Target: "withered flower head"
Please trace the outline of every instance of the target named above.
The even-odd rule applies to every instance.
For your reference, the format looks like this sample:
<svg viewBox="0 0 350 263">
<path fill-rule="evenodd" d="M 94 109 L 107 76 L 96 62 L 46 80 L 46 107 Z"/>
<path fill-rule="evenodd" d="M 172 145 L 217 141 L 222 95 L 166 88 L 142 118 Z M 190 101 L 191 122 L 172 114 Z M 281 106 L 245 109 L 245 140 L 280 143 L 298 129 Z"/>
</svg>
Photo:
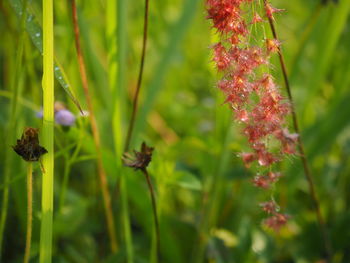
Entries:
<svg viewBox="0 0 350 263">
<path fill-rule="evenodd" d="M 14 151 L 19 155 L 26 161 L 35 162 L 33 161 L 38 161 L 43 154 L 47 153 L 47 150 L 43 147 L 39 145 L 38 133 L 38 129 L 33 128 L 29 127 L 26 127 L 24 131 L 20 140 L 17 140 L 17 144 L 13 147 Z"/>
<path fill-rule="evenodd" d="M 139 170 L 143 170 L 148 166 L 152 159 L 152 153 L 154 149 L 155 148 L 147 146 L 145 142 L 143 142 L 141 147 L 141 151 L 139 152 L 134 150 L 134 155 L 129 154 L 125 153 L 123 157 L 123 161 L 125 166 L 132 167 L 136 170 L 141 169 Z"/>
</svg>

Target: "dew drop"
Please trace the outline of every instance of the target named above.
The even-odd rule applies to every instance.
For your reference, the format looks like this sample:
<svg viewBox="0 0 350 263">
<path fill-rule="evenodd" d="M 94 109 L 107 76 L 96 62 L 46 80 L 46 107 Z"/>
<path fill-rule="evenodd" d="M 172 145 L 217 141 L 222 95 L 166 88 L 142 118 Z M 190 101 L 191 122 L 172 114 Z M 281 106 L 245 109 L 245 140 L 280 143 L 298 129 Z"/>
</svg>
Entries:
<svg viewBox="0 0 350 263">
<path fill-rule="evenodd" d="M 35 35 L 36 37 L 40 37 L 40 33 L 36 33 Z"/>
<path fill-rule="evenodd" d="M 57 65 L 55 68 L 55 71 L 58 71 L 59 69 L 59 67 Z"/>
</svg>

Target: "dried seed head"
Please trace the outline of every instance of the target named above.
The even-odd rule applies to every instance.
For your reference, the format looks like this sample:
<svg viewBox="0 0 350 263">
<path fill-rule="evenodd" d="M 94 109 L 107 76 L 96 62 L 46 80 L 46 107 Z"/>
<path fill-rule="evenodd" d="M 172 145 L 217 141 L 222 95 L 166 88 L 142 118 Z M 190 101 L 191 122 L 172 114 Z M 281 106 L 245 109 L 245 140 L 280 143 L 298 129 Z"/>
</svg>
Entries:
<svg viewBox="0 0 350 263">
<path fill-rule="evenodd" d="M 152 159 L 152 154 L 154 149 L 155 148 L 147 146 L 144 141 L 141 147 L 141 151 L 139 152 L 134 150 L 134 156 L 133 156 L 129 154 L 125 153 L 123 157 L 123 161 L 125 166 L 132 167 L 136 170 L 141 169 L 139 170 L 144 170 L 148 166 Z"/>
<path fill-rule="evenodd" d="M 47 151 L 44 147 L 43 147 L 39 145 L 38 133 L 38 129 L 27 127 L 24 131 L 22 135 L 20 140 L 17 140 L 17 142 L 15 146 L 13 146 L 14 151 L 19 155 L 26 161 L 31 161 L 29 162 L 38 161 L 42 155 L 48 152 Z"/>
</svg>

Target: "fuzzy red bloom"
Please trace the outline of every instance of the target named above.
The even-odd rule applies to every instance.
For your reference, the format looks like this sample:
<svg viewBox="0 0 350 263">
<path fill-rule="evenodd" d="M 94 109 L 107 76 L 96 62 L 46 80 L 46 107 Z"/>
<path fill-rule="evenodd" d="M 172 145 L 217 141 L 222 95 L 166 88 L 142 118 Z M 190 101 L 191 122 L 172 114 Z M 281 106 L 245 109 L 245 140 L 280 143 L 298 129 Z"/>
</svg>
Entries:
<svg viewBox="0 0 350 263">
<path fill-rule="evenodd" d="M 255 13 L 252 20 L 251 24 L 254 24 L 258 23 L 263 22 L 263 20 L 258 13 Z"/>
<path fill-rule="evenodd" d="M 256 160 L 256 155 L 252 153 L 241 153 L 240 155 L 246 167 L 250 167 L 249 166 L 251 163 L 252 162 Z"/>
<path fill-rule="evenodd" d="M 222 71 L 228 68 L 231 62 L 231 60 L 228 53 L 227 53 L 225 48 L 223 47 L 221 43 L 218 43 L 213 47 L 214 51 L 214 60 L 216 63 L 218 70 Z"/>
<path fill-rule="evenodd" d="M 269 54 L 271 53 L 275 53 L 279 52 L 281 44 L 281 42 L 276 39 L 266 39 L 266 47 Z"/>
<path fill-rule="evenodd" d="M 278 9 L 273 7 L 268 3 L 265 4 L 265 9 L 267 17 L 273 19 L 274 19 L 273 14 L 278 12 L 282 12 L 286 10 L 280 9 Z"/>
<path fill-rule="evenodd" d="M 296 152 L 296 143 L 297 145 L 299 135 L 295 133 L 291 134 L 290 134 L 288 130 L 284 128 L 284 129 L 277 130 L 275 133 L 276 138 L 280 140 L 282 145 L 282 151 L 287 154 L 295 154 Z"/>
<path fill-rule="evenodd" d="M 253 182 L 255 186 L 263 188 L 270 188 L 270 186 L 278 180 L 281 175 L 280 173 L 270 172 L 266 175 L 258 175 L 254 177 Z"/>
<path fill-rule="evenodd" d="M 247 110 L 241 109 L 237 110 L 235 110 L 235 117 L 238 121 L 246 123 L 249 121 L 249 112 L 248 114 Z"/>
<path fill-rule="evenodd" d="M 263 211 L 269 214 L 272 214 L 276 213 L 278 209 L 277 204 L 273 201 L 270 201 L 262 203 L 260 205 Z"/>
<path fill-rule="evenodd" d="M 283 227 L 287 222 L 289 218 L 289 216 L 284 214 L 276 213 L 274 215 L 264 220 L 264 225 L 265 225 L 270 228 L 274 230 L 275 231 L 279 231 L 281 227 Z"/>
<path fill-rule="evenodd" d="M 243 1 L 218 0 L 208 0 L 207 3 L 208 8 L 207 10 L 208 14 L 207 18 L 212 20 L 213 22 L 214 27 L 218 29 L 219 32 L 226 33 L 231 31 L 233 23 L 240 19 L 240 14 L 241 12 L 239 8 L 239 3 Z"/>
<path fill-rule="evenodd" d="M 263 176 L 259 175 L 254 177 L 253 182 L 256 187 L 264 188 L 265 189 L 270 188 L 271 184 L 270 180 L 269 179 L 267 176 Z"/>
<path fill-rule="evenodd" d="M 279 172 L 269 172 L 267 176 L 268 176 L 271 183 L 273 183 L 277 181 L 281 176 L 281 173 Z"/>
<path fill-rule="evenodd" d="M 258 161 L 259 165 L 264 166 L 269 166 L 278 161 L 278 158 L 277 158 L 272 154 L 271 153 L 266 151 L 261 151 L 263 152 L 258 152 Z"/>
</svg>

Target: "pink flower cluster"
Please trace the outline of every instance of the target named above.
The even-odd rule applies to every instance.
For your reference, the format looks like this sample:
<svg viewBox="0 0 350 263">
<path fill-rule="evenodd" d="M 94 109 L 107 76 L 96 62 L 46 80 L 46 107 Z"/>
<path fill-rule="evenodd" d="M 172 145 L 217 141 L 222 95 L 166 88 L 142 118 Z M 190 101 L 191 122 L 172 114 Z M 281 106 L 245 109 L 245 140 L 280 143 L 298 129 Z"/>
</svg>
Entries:
<svg viewBox="0 0 350 263">
<path fill-rule="evenodd" d="M 255 160 L 259 166 L 269 171 L 265 174 L 258 174 L 253 181 L 256 186 L 267 189 L 282 175 L 277 172 L 271 172 L 273 164 L 281 160 L 284 154 L 295 154 L 298 135 L 289 133 L 285 125 L 285 120 L 291 109 L 289 102 L 283 97 L 272 76 L 268 73 L 258 74 L 257 70 L 261 65 L 269 66 L 270 56 L 280 51 L 280 41 L 273 39 L 265 39 L 263 46 L 251 44 L 249 40 L 251 25 L 264 22 L 263 18 L 256 12 L 249 14 L 249 8 L 248 4 L 255 0 L 207 0 L 208 19 L 212 20 L 213 26 L 220 35 L 220 42 L 213 45 L 214 60 L 218 70 L 222 73 L 223 77 L 218 83 L 218 87 L 225 95 L 225 102 L 231 106 L 234 112 L 234 116 L 237 121 L 244 124 L 243 134 L 247 137 L 251 151 L 240 154 L 244 163 L 248 168 Z M 287 217 L 274 209 L 273 213 L 269 212 L 272 216 L 264 222 L 275 229 L 286 222 Z M 264 1 L 264 16 L 273 19 L 273 14 L 282 10 L 274 8 L 268 3 Z M 252 17 L 248 22 L 246 17 Z M 245 11 L 242 11 L 243 6 Z"/>
</svg>

